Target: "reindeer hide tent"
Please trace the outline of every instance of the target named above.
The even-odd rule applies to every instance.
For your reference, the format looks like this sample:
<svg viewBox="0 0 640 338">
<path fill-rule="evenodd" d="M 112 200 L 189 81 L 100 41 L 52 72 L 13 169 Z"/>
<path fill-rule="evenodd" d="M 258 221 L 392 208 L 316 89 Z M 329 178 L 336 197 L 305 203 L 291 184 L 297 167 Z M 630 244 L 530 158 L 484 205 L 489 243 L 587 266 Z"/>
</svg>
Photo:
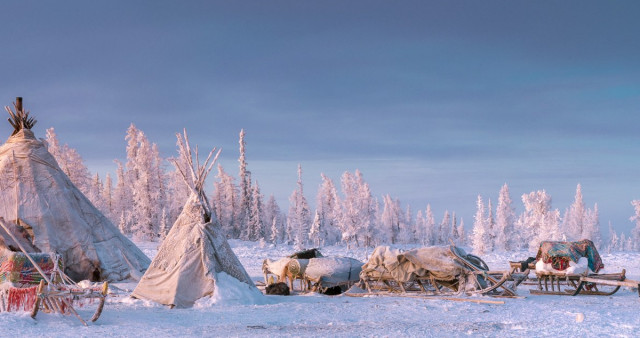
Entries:
<svg viewBox="0 0 640 338">
<path fill-rule="evenodd" d="M 150 263 L 149 259 L 108 220 L 78 189 L 61 169 L 42 141 L 37 140 L 30 129 L 35 123 L 21 107 L 21 100 L 17 101 L 16 114 L 6 107 L 12 117 L 10 121 L 16 130 L 0 148 L 0 215 L 9 225 L 10 230 L 27 250 L 33 252 L 54 252 L 60 255 L 64 261 L 65 273 L 74 280 L 90 279 L 94 281 L 103 280 L 115 281 L 130 278 L 139 278 Z M 0 247 L 17 251 L 16 245 L 4 231 L 0 229 Z"/>
<path fill-rule="evenodd" d="M 262 296 L 229 245 L 211 211 L 203 187 L 206 176 L 216 161 L 217 154 L 207 169 L 213 150 L 202 167 L 194 167 L 186 133 L 184 140 L 178 134 L 178 142 L 183 163 L 188 163 L 190 167 L 185 168 L 178 162 L 174 163 L 192 192 L 178 218 L 167 235 L 148 269 L 132 293 L 133 297 L 149 300 L 173 307 L 184 308 L 193 306 L 198 299 L 223 293 L 233 293 L 236 301 L 252 303 Z M 224 289 L 230 287 L 229 279 L 235 290 Z"/>
</svg>

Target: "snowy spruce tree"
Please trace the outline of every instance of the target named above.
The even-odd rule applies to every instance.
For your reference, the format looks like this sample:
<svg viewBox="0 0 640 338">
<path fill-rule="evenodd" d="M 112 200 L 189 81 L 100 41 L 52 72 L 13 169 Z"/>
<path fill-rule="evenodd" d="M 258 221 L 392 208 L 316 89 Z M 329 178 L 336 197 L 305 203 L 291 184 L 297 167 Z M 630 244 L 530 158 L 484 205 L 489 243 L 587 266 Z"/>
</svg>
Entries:
<svg viewBox="0 0 640 338">
<path fill-rule="evenodd" d="M 381 215 L 380 224 L 381 234 L 379 238 L 382 243 L 396 244 L 399 240 L 400 228 L 400 221 L 397 209 L 397 205 L 390 195 L 387 194 L 383 196 L 383 210 Z"/>
<path fill-rule="evenodd" d="M 500 191 L 496 210 L 495 231 L 495 243 L 496 249 L 504 251 L 510 251 L 514 249 L 518 237 L 514 230 L 515 230 L 514 225 L 516 218 L 508 186 L 505 182 Z"/>
<path fill-rule="evenodd" d="M 341 213 L 340 200 L 337 193 L 337 190 L 332 180 L 324 174 L 321 174 L 322 181 L 319 187 L 316 199 L 316 208 L 319 218 L 318 231 L 318 237 L 323 244 L 334 244 L 340 241 L 342 237 L 339 227 L 339 223 L 341 218 Z"/>
<path fill-rule="evenodd" d="M 343 195 L 340 227 L 343 235 L 343 239 L 348 245 L 365 246 L 369 246 L 373 245 L 373 237 L 375 221 L 375 201 L 372 196 L 368 185 L 364 180 L 360 171 L 356 170 L 354 175 L 347 171 L 342 175 L 341 182 Z"/>
<path fill-rule="evenodd" d="M 490 198 L 487 205 L 488 213 L 486 221 L 485 226 L 486 241 L 485 252 L 493 252 L 495 245 L 495 220 L 493 212 L 493 206 Z"/>
<path fill-rule="evenodd" d="M 266 203 L 265 208 L 265 226 L 268 226 L 269 230 L 266 239 L 270 242 L 276 244 L 285 242 L 284 234 L 286 225 L 285 218 L 280 209 L 274 196 L 270 194 L 270 196 Z"/>
<path fill-rule="evenodd" d="M 471 236 L 471 243 L 473 251 L 476 254 L 481 255 L 487 252 L 487 227 L 486 223 L 487 219 L 485 216 L 485 208 L 484 203 L 481 196 L 478 194 L 477 201 L 477 210 L 474 219 L 474 223 L 472 232 Z"/>
<path fill-rule="evenodd" d="M 292 240 L 297 249 L 302 249 L 307 245 L 309 232 L 311 227 L 311 218 L 309 206 L 304 195 L 302 179 L 302 168 L 300 164 L 298 166 L 298 175 L 297 188 L 290 197 L 290 207 L 287 219 L 287 229 Z"/>
<path fill-rule="evenodd" d="M 161 231 L 160 227 L 161 223 L 162 212 L 166 202 L 166 179 L 161 167 L 162 163 L 156 144 L 149 142 L 144 133 L 131 124 L 127 132 L 127 173 L 126 177 L 131 187 L 131 196 L 132 200 L 131 211 L 133 230 L 135 236 L 149 240 L 156 240 L 160 235 Z"/>
<path fill-rule="evenodd" d="M 240 234 L 240 228 L 236 219 L 239 212 L 237 207 L 238 203 L 238 190 L 234 182 L 234 178 L 230 175 L 226 173 L 221 165 L 218 165 L 218 171 L 214 185 L 214 190 L 212 198 L 213 210 L 217 216 L 223 232 L 230 238 L 239 238 Z"/>
<path fill-rule="evenodd" d="M 625 250 L 629 250 L 640 251 L 640 200 L 633 200 L 631 203 L 634 208 L 635 214 L 629 219 L 633 222 L 635 222 L 635 227 L 631 230 L 631 234 L 629 238 L 631 245 L 627 245 L 623 244 L 625 246 Z"/>
<path fill-rule="evenodd" d="M 57 138 L 54 128 L 50 128 L 46 130 L 45 143 L 49 152 L 51 153 L 62 170 L 69 178 L 74 185 L 87 197 L 93 197 L 95 200 L 96 194 L 92 192 L 92 179 L 88 169 L 85 165 L 81 157 L 77 151 L 66 144 L 61 146 Z"/>
<path fill-rule="evenodd" d="M 449 238 L 451 230 L 451 216 L 448 210 L 445 210 L 445 212 L 443 216 L 443 218 L 439 225 L 437 237 L 438 239 L 436 244 L 441 245 L 445 245 L 449 244 Z"/>
<path fill-rule="evenodd" d="M 252 199 L 251 178 L 251 174 L 247 169 L 247 165 L 245 151 L 246 144 L 244 139 L 245 137 L 245 132 L 243 128 L 239 135 L 239 149 L 240 155 L 238 160 L 239 164 L 239 200 L 237 222 L 240 228 L 240 239 L 247 240 L 250 236 L 250 231 L 248 227 L 249 219 L 251 212 Z"/>
<path fill-rule="evenodd" d="M 543 190 L 529 193 L 522 196 L 522 200 L 524 205 L 525 211 L 520 217 L 518 227 L 525 237 L 529 244 L 528 248 L 530 252 L 536 252 L 541 242 L 547 240 L 559 240 L 561 237 L 559 226 L 559 210 L 551 210 L 551 197 Z"/>
<path fill-rule="evenodd" d="M 563 219 L 563 231 L 566 235 L 567 239 L 571 241 L 575 241 L 583 239 L 583 232 L 585 213 L 585 205 L 583 201 L 582 189 L 580 184 L 578 184 L 576 190 L 574 201 L 572 205 L 566 210 Z"/>
<path fill-rule="evenodd" d="M 425 238 L 424 245 L 435 245 L 435 238 L 437 238 L 435 233 L 436 227 L 435 219 L 430 204 L 427 204 L 425 215 Z"/>
<path fill-rule="evenodd" d="M 248 240 L 257 241 L 265 238 L 265 233 L 266 233 L 263 221 L 264 217 L 263 202 L 263 198 L 260 192 L 259 186 L 257 180 L 252 190 L 251 204 L 250 213 L 248 221 Z"/>
</svg>

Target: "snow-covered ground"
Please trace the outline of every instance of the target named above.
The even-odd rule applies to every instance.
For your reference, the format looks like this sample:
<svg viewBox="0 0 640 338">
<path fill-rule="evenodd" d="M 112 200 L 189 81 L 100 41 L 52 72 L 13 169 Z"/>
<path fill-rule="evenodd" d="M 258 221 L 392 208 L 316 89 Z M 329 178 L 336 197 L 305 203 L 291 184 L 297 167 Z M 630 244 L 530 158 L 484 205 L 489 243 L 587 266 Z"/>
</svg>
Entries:
<svg viewBox="0 0 640 338">
<path fill-rule="evenodd" d="M 171 309 L 153 303 L 131 299 L 125 291 L 109 297 L 100 320 L 85 327 L 73 317 L 40 313 L 35 321 L 26 313 L 0 313 L 0 336 L 72 336 L 76 337 L 117 336 L 150 337 L 183 336 L 445 336 L 602 336 L 640 336 L 640 299 L 635 291 L 624 289 L 611 296 L 533 296 L 528 293 L 529 284 L 517 288 L 522 299 L 502 299 L 506 304 L 484 304 L 420 298 L 328 296 L 313 294 L 286 296 L 265 296 L 261 305 L 251 305 L 229 302 L 214 304 L 204 301 L 189 309 Z M 254 281 L 262 281 L 261 263 L 264 258 L 279 258 L 295 251 L 289 246 L 262 246 L 252 242 L 231 241 L 231 245 Z M 640 279 L 640 253 L 601 254 L 607 272 L 617 272 L 625 267 L 629 279 Z M 525 252 L 482 255 L 492 270 L 507 269 L 509 260 L 520 260 L 529 255 Z M 348 250 L 343 247 L 321 248 L 322 254 L 349 256 L 365 261 L 371 249 Z M 138 243 L 146 254 L 153 258 L 156 251 L 156 243 Z M 117 288 L 130 291 L 135 287 L 135 283 L 116 283 Z M 90 317 L 89 313 L 79 310 L 86 317 Z"/>
</svg>

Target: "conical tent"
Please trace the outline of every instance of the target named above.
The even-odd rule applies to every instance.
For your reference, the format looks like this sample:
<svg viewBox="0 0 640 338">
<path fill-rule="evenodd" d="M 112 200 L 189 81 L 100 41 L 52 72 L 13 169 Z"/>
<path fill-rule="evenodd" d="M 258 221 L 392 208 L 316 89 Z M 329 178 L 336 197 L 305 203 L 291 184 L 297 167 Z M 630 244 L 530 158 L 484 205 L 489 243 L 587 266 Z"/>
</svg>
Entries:
<svg viewBox="0 0 640 338">
<path fill-rule="evenodd" d="M 180 308 L 191 307 L 200 298 L 212 295 L 217 291 L 222 292 L 221 274 L 225 273 L 244 285 L 244 290 L 248 293 L 260 293 L 257 289 L 242 265 L 232 250 L 211 212 L 203 187 L 204 181 L 216 160 L 219 152 L 207 168 L 215 149 L 211 152 L 204 165 L 194 167 L 186 133 L 184 140 L 178 134 L 178 142 L 183 163 L 188 163 L 189 167 L 183 167 L 178 162 L 174 162 L 191 191 L 191 194 L 178 218 L 164 240 L 150 266 L 133 292 L 133 297 L 154 301 L 162 304 Z"/>
<path fill-rule="evenodd" d="M 115 281 L 130 278 L 139 279 L 151 261 L 107 219 L 78 189 L 61 169 L 42 141 L 37 140 L 30 129 L 35 123 L 21 107 L 20 100 L 14 113 L 7 107 L 12 117 L 11 121 L 15 129 L 13 134 L 0 149 L 0 217 L 4 219 L 15 236 L 29 251 L 54 252 L 62 256 L 65 267 L 65 273 L 74 280 L 104 280 Z M 4 231 L 0 229 L 0 245 L 17 251 L 15 244 Z"/>
</svg>

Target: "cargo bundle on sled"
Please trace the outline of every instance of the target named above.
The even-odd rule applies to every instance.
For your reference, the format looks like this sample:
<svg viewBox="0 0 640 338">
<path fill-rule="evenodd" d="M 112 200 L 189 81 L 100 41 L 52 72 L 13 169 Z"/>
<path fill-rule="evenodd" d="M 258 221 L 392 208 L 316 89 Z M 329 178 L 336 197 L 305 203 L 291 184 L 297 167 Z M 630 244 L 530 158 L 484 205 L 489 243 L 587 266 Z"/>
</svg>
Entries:
<svg viewBox="0 0 640 338">
<path fill-rule="evenodd" d="M 509 271 L 491 271 L 482 259 L 472 254 L 468 254 L 460 248 L 453 245 L 449 246 L 433 246 L 404 251 L 386 246 L 377 247 L 363 268 L 360 277 L 360 288 L 370 294 L 408 294 L 412 293 L 429 296 L 467 295 L 476 294 L 503 297 L 516 297 L 516 287 L 526 278 L 526 273 L 513 273 Z"/>
<path fill-rule="evenodd" d="M 638 287 L 639 282 L 626 279 L 624 268 L 621 272 L 604 274 L 598 273 L 605 267 L 594 244 L 591 240 L 585 239 L 575 242 L 545 241 L 541 242 L 536 258 L 535 266 L 538 288 L 530 290 L 531 294 L 576 295 L 611 295 L 617 292 L 621 286 Z"/>
<path fill-rule="evenodd" d="M 288 281 L 290 289 L 294 291 L 294 281 L 299 281 L 299 290 L 304 292 L 309 291 L 330 294 L 339 294 L 358 282 L 363 263 L 356 259 L 347 257 L 324 257 L 318 249 L 311 249 L 295 253 L 287 257 L 276 260 L 265 259 L 263 262 L 263 271 L 266 285 L 269 285 L 276 281 L 280 282 L 284 282 Z"/>
</svg>

